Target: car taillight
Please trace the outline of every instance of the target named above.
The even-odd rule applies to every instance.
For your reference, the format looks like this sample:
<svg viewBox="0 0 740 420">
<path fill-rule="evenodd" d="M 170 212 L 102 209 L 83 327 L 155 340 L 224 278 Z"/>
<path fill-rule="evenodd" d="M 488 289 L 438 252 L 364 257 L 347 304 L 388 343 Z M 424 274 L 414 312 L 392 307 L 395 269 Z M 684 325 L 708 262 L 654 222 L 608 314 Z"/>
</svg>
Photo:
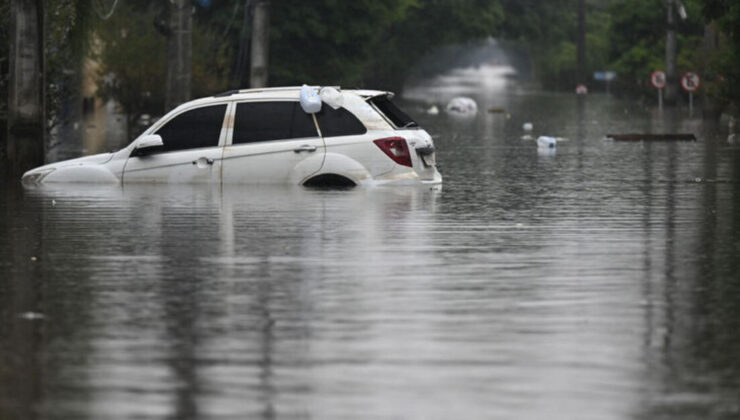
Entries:
<svg viewBox="0 0 740 420">
<path fill-rule="evenodd" d="M 375 140 L 374 143 L 388 156 L 397 163 L 404 166 L 413 167 L 410 153 L 405 139 L 401 137 L 392 137 L 390 138 L 386 138 Z"/>
</svg>

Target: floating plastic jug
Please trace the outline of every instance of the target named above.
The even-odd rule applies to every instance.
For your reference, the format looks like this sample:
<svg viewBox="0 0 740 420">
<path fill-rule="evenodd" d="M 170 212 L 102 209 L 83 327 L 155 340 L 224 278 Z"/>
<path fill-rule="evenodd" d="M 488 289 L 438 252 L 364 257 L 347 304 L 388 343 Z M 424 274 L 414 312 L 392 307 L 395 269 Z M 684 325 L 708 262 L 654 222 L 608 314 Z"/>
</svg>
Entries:
<svg viewBox="0 0 740 420">
<path fill-rule="evenodd" d="M 304 84 L 301 88 L 300 95 L 300 103 L 303 110 L 307 113 L 312 114 L 320 112 L 322 105 L 321 99 L 314 89 Z"/>
<path fill-rule="evenodd" d="M 547 136 L 540 136 L 537 140 L 538 149 L 539 148 L 549 148 L 553 149 L 557 146 L 556 145 L 557 142 L 555 138 Z"/>
</svg>

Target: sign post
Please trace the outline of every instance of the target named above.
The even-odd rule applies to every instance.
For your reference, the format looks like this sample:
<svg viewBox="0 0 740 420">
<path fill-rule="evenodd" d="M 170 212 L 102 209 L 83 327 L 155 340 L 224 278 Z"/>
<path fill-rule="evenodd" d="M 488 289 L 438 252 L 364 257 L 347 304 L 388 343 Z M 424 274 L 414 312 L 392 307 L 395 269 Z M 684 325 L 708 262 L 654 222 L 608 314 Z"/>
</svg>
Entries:
<svg viewBox="0 0 740 420">
<path fill-rule="evenodd" d="M 698 74 L 694 72 L 686 72 L 682 77 L 681 81 L 681 85 L 684 90 L 689 93 L 689 108 L 690 118 L 693 114 L 693 94 L 700 86 L 701 80 Z"/>
<path fill-rule="evenodd" d="M 609 86 L 611 81 L 615 79 L 616 79 L 617 75 L 616 72 L 612 71 L 604 71 L 600 72 L 595 72 L 594 75 L 594 79 L 598 81 L 605 81 L 606 83 L 606 93 L 609 94 Z"/>
<path fill-rule="evenodd" d="M 665 72 L 658 70 L 653 72 L 650 79 L 651 83 L 658 91 L 659 106 L 659 110 L 662 111 L 663 109 L 663 90 L 666 84 L 666 77 Z"/>
</svg>

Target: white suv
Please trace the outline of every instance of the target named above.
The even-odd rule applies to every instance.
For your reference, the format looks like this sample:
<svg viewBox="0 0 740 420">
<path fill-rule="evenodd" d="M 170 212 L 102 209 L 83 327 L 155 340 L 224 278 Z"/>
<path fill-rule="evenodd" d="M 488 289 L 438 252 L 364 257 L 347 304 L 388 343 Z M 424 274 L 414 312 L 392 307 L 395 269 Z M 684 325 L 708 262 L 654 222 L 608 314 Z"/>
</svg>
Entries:
<svg viewBox="0 0 740 420">
<path fill-rule="evenodd" d="M 233 91 L 185 103 L 164 116 L 127 147 L 116 152 L 85 157 L 46 165 L 27 172 L 23 177 L 24 184 L 85 182 L 90 183 L 212 183 L 289 184 L 311 186 L 340 186 L 398 184 L 440 185 L 442 178 L 436 168 L 434 147 L 431 136 L 392 103 L 392 93 L 367 90 L 343 90 L 339 93 L 341 106 L 323 104 L 319 112 L 310 115 L 302 110 L 300 87 L 287 87 Z"/>
</svg>

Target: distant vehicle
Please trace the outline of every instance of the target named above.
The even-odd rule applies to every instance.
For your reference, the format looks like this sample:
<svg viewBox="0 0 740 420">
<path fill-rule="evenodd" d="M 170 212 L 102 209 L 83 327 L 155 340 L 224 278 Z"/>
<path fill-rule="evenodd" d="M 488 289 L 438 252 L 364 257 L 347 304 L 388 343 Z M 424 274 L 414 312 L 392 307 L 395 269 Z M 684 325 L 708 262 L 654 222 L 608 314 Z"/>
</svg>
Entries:
<svg viewBox="0 0 740 420">
<path fill-rule="evenodd" d="M 431 136 L 392 102 L 393 93 L 373 90 L 347 90 L 328 92 L 336 99 L 332 106 L 323 103 L 319 111 L 313 114 L 306 113 L 302 108 L 300 86 L 233 91 L 192 101 L 179 106 L 157 121 L 128 146 L 116 152 L 101 154 L 49 164 L 26 172 L 22 178 L 24 185 L 55 183 L 206 183 L 290 184 L 308 186 L 405 185 L 441 185 L 442 178 L 436 167 L 435 150 Z"/>
</svg>

